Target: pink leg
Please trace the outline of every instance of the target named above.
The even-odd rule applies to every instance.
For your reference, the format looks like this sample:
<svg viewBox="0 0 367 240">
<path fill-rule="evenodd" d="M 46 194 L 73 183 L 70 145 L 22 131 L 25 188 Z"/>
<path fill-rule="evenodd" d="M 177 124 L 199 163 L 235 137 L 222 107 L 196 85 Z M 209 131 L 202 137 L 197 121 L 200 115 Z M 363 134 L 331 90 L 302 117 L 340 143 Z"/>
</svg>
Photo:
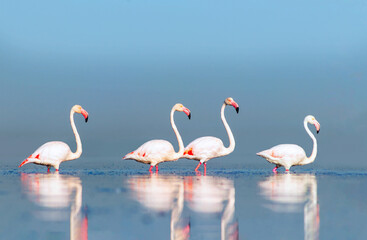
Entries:
<svg viewBox="0 0 367 240">
<path fill-rule="evenodd" d="M 156 172 L 158 172 L 158 165 L 156 165 Z"/>
<path fill-rule="evenodd" d="M 56 172 L 60 171 L 58 170 L 60 169 L 56 169 Z"/>
<path fill-rule="evenodd" d="M 151 165 L 149 169 L 149 172 L 152 172 L 153 166 Z"/>
<path fill-rule="evenodd" d="M 50 173 L 50 167 L 48 167 L 47 172 L 48 173 Z"/>
<path fill-rule="evenodd" d="M 203 166 L 204 164 L 204 176 L 206 176 L 206 162 L 204 162 Z"/>
<path fill-rule="evenodd" d="M 289 172 L 289 169 L 286 169 L 286 172 Z"/>
<path fill-rule="evenodd" d="M 277 172 L 278 167 L 276 166 L 273 170 L 274 173 L 278 173 Z"/>
<path fill-rule="evenodd" d="M 195 169 L 196 172 L 202 163 L 200 161 L 199 163 Z"/>
</svg>

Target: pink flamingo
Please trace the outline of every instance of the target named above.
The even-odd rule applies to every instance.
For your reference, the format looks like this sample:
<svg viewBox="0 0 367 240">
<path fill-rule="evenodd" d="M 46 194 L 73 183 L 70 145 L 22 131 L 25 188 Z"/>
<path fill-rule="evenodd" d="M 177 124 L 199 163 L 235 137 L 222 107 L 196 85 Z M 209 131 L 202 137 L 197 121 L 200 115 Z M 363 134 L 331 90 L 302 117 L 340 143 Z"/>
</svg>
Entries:
<svg viewBox="0 0 367 240">
<path fill-rule="evenodd" d="M 237 113 L 239 112 L 239 105 L 231 98 L 227 98 L 224 102 L 221 109 L 221 118 L 227 132 L 229 139 L 230 144 L 228 148 L 224 147 L 223 142 L 219 138 L 208 136 L 199 138 L 191 142 L 185 149 L 185 151 L 182 157 L 184 158 L 196 160 L 200 161 L 195 170 L 196 172 L 203 162 L 204 168 L 204 172 L 206 172 L 206 162 L 213 158 L 224 156 L 229 154 L 234 151 L 235 145 L 235 140 L 233 136 L 232 132 L 225 118 L 224 114 L 224 110 L 227 105 L 231 105 L 235 108 Z"/>
<path fill-rule="evenodd" d="M 183 112 L 187 115 L 190 120 L 191 114 L 189 109 L 185 107 L 181 104 L 177 103 L 173 107 L 171 111 L 170 116 L 171 125 L 176 135 L 178 142 L 179 147 L 179 151 L 176 153 L 171 143 L 165 140 L 151 140 L 143 144 L 139 148 L 132 152 L 124 156 L 123 159 L 131 160 L 135 160 L 139 162 L 151 165 L 149 171 L 151 172 L 153 167 L 155 166 L 158 172 L 158 164 L 162 162 L 169 161 L 175 161 L 181 157 L 184 151 L 184 147 L 182 139 L 180 135 L 174 122 L 174 112 L 177 111 Z"/>
<path fill-rule="evenodd" d="M 70 148 L 66 143 L 59 141 L 53 141 L 45 143 L 19 165 L 21 167 L 26 164 L 30 163 L 34 163 L 40 165 L 44 165 L 48 167 L 48 173 L 52 165 L 58 172 L 59 166 L 63 161 L 68 161 L 76 159 L 80 157 L 82 153 L 82 147 L 81 140 L 76 128 L 74 121 L 74 113 L 78 113 L 84 116 L 86 123 L 88 120 L 88 113 L 80 105 L 76 105 L 71 108 L 70 115 L 70 120 L 73 131 L 75 136 L 77 147 L 75 154 L 70 149 Z"/>
<path fill-rule="evenodd" d="M 304 126 L 307 132 L 313 141 L 313 147 L 312 154 L 308 158 L 304 150 L 304 149 L 297 145 L 293 144 L 281 144 L 260 152 L 256 154 L 266 159 L 267 161 L 276 165 L 273 171 L 275 174 L 280 166 L 284 166 L 287 172 L 291 166 L 298 165 L 303 165 L 311 163 L 315 160 L 317 153 L 317 142 L 315 137 L 309 129 L 307 123 L 314 124 L 318 134 L 320 130 L 320 125 L 313 115 L 307 115 L 304 120 Z"/>
</svg>

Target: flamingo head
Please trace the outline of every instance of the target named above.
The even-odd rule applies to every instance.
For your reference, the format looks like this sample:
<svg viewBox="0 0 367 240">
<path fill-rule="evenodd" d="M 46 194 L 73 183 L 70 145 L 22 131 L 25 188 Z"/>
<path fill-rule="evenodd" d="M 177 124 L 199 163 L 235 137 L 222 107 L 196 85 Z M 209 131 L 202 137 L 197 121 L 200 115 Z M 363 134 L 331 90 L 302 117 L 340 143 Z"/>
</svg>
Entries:
<svg viewBox="0 0 367 240">
<path fill-rule="evenodd" d="M 181 104 L 179 103 L 177 103 L 174 107 L 175 110 L 178 111 L 183 112 L 187 115 L 189 119 L 191 118 L 191 114 L 190 110 Z"/>
<path fill-rule="evenodd" d="M 226 99 L 224 100 L 226 101 L 224 101 L 226 105 L 231 105 L 235 108 L 237 113 L 239 112 L 239 105 L 233 100 L 234 99 L 230 97 Z"/>
<path fill-rule="evenodd" d="M 320 123 L 316 120 L 314 116 L 310 115 L 309 115 L 307 116 L 306 117 L 306 121 L 311 124 L 315 125 L 315 127 L 318 134 L 320 130 Z"/>
<path fill-rule="evenodd" d="M 74 105 L 72 109 L 74 112 L 78 113 L 83 115 L 85 119 L 85 122 L 89 121 L 88 120 L 88 112 L 85 110 L 79 105 Z"/>
</svg>

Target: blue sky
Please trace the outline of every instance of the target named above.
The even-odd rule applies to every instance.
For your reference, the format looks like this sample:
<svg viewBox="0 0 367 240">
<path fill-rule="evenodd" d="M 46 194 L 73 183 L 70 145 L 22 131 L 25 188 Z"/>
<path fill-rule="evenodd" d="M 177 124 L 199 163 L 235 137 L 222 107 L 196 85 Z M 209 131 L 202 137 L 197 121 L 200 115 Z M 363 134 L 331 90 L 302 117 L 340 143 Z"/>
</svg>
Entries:
<svg viewBox="0 0 367 240">
<path fill-rule="evenodd" d="M 84 124 L 81 118 L 76 121 L 82 137 L 85 158 L 101 157 L 118 158 L 151 138 L 166 138 L 177 145 L 168 121 L 169 110 L 178 101 L 191 109 L 193 116 L 191 122 L 177 112 L 176 121 L 186 144 L 195 138 L 205 135 L 215 135 L 227 143 L 226 135 L 220 121 L 219 112 L 222 101 L 230 95 L 242 106 L 238 116 L 231 108 L 225 111 L 237 141 L 237 147 L 233 155 L 235 162 L 250 164 L 266 163 L 254 157 L 254 153 L 279 143 L 296 143 L 304 147 L 308 155 L 311 150 L 311 143 L 302 126 L 303 117 L 311 113 L 321 122 L 318 163 L 323 167 L 338 166 L 367 167 L 367 162 L 361 158 L 367 143 L 366 111 L 367 41 L 367 3 L 363 1 L 135 1 L 96 1 L 2 1 L 0 9 L 0 108 L 2 112 L 0 119 L 0 142 L 5 151 L 0 160 L 11 167 L 47 140 L 64 140 L 74 149 L 74 142 L 68 119 L 69 110 L 75 104 L 80 104 L 90 112 L 90 123 Z"/>
</svg>

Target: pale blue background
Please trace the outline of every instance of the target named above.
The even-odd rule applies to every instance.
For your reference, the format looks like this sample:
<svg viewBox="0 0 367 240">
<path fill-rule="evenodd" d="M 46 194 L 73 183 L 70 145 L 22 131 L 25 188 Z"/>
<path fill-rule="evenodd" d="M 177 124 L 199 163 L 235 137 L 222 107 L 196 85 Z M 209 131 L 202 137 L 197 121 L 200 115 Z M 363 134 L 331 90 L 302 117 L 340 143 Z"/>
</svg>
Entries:
<svg viewBox="0 0 367 240">
<path fill-rule="evenodd" d="M 0 1 L 0 125 L 1 167 L 14 168 L 40 145 L 49 140 L 64 140 L 75 150 L 75 143 L 68 120 L 70 107 L 80 103 L 90 114 L 90 122 L 84 124 L 81 116 L 76 116 L 76 123 L 81 135 L 84 151 L 80 160 L 62 165 L 66 168 L 123 168 L 136 163 L 120 161 L 121 157 L 147 140 L 161 138 L 171 141 L 177 149 L 177 143 L 169 124 L 169 111 L 176 102 L 180 102 L 192 110 L 192 118 L 189 122 L 182 112 L 174 115 L 185 144 L 202 135 L 214 135 L 221 138 L 227 144 L 227 137 L 219 117 L 220 106 L 225 98 L 231 96 L 239 103 L 241 111 L 237 116 L 231 107 L 225 111 L 237 141 L 235 152 L 226 158 L 209 161 L 210 167 L 249 168 L 273 167 L 254 153 L 280 143 L 296 143 L 304 147 L 308 155 L 313 147 L 303 128 L 302 122 L 306 114 L 314 114 L 321 124 L 321 132 L 317 137 L 319 141 L 319 154 L 315 162 L 307 168 L 338 168 L 367 169 L 367 160 L 364 156 L 367 143 L 367 107 L 365 94 L 367 71 L 367 1 L 190 1 L 91 1 Z M 186 164 L 185 160 L 179 160 L 177 167 Z M 189 161 L 186 166 L 195 167 L 195 163 Z M 31 169 L 41 166 L 26 166 Z"/>
</svg>

